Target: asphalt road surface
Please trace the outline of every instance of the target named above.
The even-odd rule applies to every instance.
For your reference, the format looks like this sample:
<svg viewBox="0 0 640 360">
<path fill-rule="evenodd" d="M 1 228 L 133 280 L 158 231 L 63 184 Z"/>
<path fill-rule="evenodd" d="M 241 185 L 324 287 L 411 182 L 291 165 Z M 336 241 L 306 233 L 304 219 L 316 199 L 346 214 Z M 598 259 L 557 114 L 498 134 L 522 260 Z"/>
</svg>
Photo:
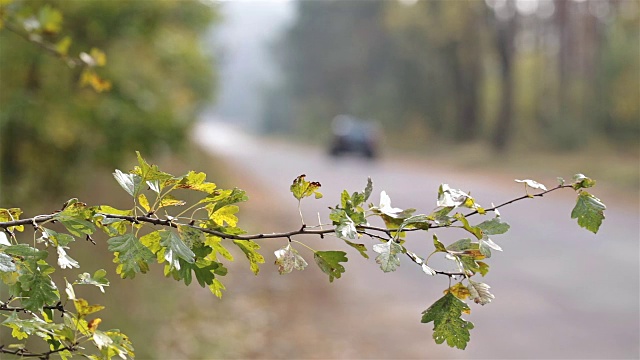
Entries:
<svg viewBox="0 0 640 360">
<path fill-rule="evenodd" d="M 495 300 L 484 306 L 469 304 L 473 312 L 465 317 L 476 324 L 466 351 L 433 345 L 431 325 L 420 324 L 421 312 L 442 295 L 449 281 L 444 277 L 429 277 L 405 257 L 397 272 L 385 274 L 378 268 L 371 250 L 373 239 L 361 239 L 369 249 L 370 260 L 365 260 L 355 251 L 334 238 L 308 240 L 316 249 L 348 251 L 349 260 L 344 276 L 327 287 L 334 297 L 342 298 L 339 324 L 327 325 L 326 334 L 334 333 L 343 340 L 341 355 L 331 355 L 346 358 L 529 358 L 588 359 L 638 358 L 640 354 L 639 256 L 640 222 L 638 198 L 614 192 L 599 193 L 598 186 L 592 192 L 607 204 L 606 218 L 597 236 L 581 228 L 569 217 L 576 198 L 572 190 L 557 191 L 544 197 L 515 203 L 501 210 L 502 218 L 512 226 L 510 231 L 493 239 L 505 250 L 488 259 L 492 271 L 482 280 L 491 286 Z M 523 187 L 509 178 L 487 174 L 467 172 L 424 159 L 383 157 L 375 162 L 353 157 L 330 158 L 323 149 L 254 138 L 227 125 L 205 121 L 197 127 L 193 138 L 207 151 L 228 161 L 240 175 L 250 178 L 277 200 L 276 208 L 290 207 L 291 218 L 297 216 L 297 202 L 289 192 L 289 185 L 296 176 L 305 173 L 308 180 L 321 181 L 324 198 L 317 200 L 309 198 L 303 201 L 303 212 L 306 224 L 318 224 L 318 211 L 324 224 L 329 222 L 327 207 L 337 205 L 341 190 L 362 191 L 369 175 L 373 180 L 374 191 L 370 201 L 377 203 L 381 189 L 387 192 L 394 207 L 419 209 L 417 213 L 429 213 L 435 206 L 438 186 L 442 183 L 470 192 L 485 208 L 523 195 Z M 425 256 L 432 250 L 431 234 L 416 235 L 412 233 L 406 247 Z M 443 242 L 450 243 L 467 235 L 441 230 L 435 232 Z M 350 341 L 362 343 L 362 336 L 372 351 L 349 350 Z M 316 342 L 318 346 L 338 346 L 328 340 Z M 551 187 L 556 179 L 535 179 Z M 536 172 L 532 168 L 532 174 L 521 174 L 519 178 L 533 178 Z M 267 256 L 267 266 L 274 261 L 273 256 Z M 302 251 L 313 268 L 313 259 Z M 273 228 L 266 232 L 292 229 Z M 568 178 L 573 174 L 557 174 Z M 352 328 L 357 323 L 367 325 Z"/>
</svg>

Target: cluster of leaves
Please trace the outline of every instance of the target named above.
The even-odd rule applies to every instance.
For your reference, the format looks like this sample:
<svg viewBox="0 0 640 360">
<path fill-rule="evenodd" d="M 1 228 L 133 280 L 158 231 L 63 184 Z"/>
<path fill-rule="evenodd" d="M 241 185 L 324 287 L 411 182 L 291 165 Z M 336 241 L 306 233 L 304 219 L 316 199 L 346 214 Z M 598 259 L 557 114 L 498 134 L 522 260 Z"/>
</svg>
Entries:
<svg viewBox="0 0 640 360">
<path fill-rule="evenodd" d="M 132 199 L 132 207 L 122 210 L 107 205 L 89 206 L 75 199 L 69 200 L 62 209 L 51 214 L 21 219 L 21 209 L 0 209 L 0 273 L 0 277 L 9 290 L 9 299 L 0 303 L 0 312 L 4 318 L 3 325 L 12 329 L 12 337 L 23 342 L 0 347 L 0 352 L 26 356 L 48 357 L 54 354 L 66 359 L 76 352 L 93 358 L 134 357 L 133 348 L 127 336 L 117 330 L 102 331 L 97 328 L 102 320 L 92 315 L 104 308 L 75 295 L 77 286 L 92 285 L 103 291 L 109 284 L 104 270 L 80 274 L 77 280 L 59 286 L 51 280 L 57 264 L 48 259 L 51 249 L 56 251 L 58 269 L 77 269 L 81 265 L 66 252 L 75 240 L 83 238 L 94 242 L 93 236 L 99 229 L 107 236 L 108 250 L 113 253 L 116 273 L 123 278 L 133 278 L 140 273 L 146 273 L 154 262 L 164 266 L 164 275 L 189 285 L 195 277 L 198 284 L 220 298 L 225 287 L 220 280 L 228 271 L 223 263 L 235 260 L 226 246 L 236 245 L 247 258 L 252 272 L 257 275 L 264 259 L 256 239 L 285 239 L 287 244 L 274 252 L 276 269 L 282 274 L 305 269 L 309 264 L 295 246 L 300 245 L 312 252 L 317 267 L 333 281 L 345 274 L 346 251 L 316 250 L 295 239 L 296 235 L 308 234 L 337 237 L 369 259 L 367 244 L 360 242 L 364 236 L 371 239 L 376 262 L 384 272 L 396 271 L 404 254 L 430 276 L 441 275 L 449 277 L 449 286 L 442 297 L 422 313 L 422 323 L 432 323 L 435 342 L 465 349 L 474 325 L 461 317 L 470 312 L 466 299 L 481 305 L 489 304 L 494 297 L 488 285 L 478 280 L 477 275 L 485 276 L 490 269 L 486 261 L 496 251 L 503 250 L 490 237 L 506 233 L 510 226 L 501 219 L 498 209 L 518 200 L 540 196 L 558 189 L 573 188 L 578 192 L 578 199 L 571 215 L 584 228 L 596 233 L 604 217 L 604 203 L 584 190 L 596 183 L 584 175 L 575 175 L 573 183 L 565 185 L 563 180 L 551 190 L 533 180 L 516 180 L 525 184 L 526 194 L 501 205 L 484 208 L 469 194 L 444 184 L 440 186 L 435 210 L 428 214 L 415 214 L 416 210 L 392 208 L 389 196 L 382 190 L 379 205 L 365 204 L 373 192 L 371 178 L 363 191 L 341 192 L 340 203 L 330 210 L 330 224 L 306 225 L 303 219 L 301 229 L 283 233 L 249 235 L 237 225 L 238 203 L 248 200 L 245 192 L 239 189 L 220 189 L 202 173 L 191 171 L 181 176 L 175 176 L 147 163 L 138 152 L 138 165 L 128 173 L 117 170 L 112 175 Z M 424 258 L 408 249 L 408 232 L 456 227 L 466 230 L 471 236 L 446 245 L 433 235 L 434 250 Z M 290 190 L 299 203 L 306 197 L 321 197 L 319 182 L 308 182 L 302 174 L 294 180 Z M 49 351 L 38 354 L 26 351 L 25 342 L 31 336 L 41 337 L 48 345 Z M 450 261 L 453 270 L 437 270 L 428 265 L 429 259 L 438 253 Z M 17 233 L 24 232 L 26 226 L 33 226 L 32 243 L 18 241 Z M 491 213 L 496 215 L 474 225 L 468 219 L 474 215 L 487 216 Z M 380 218 L 384 226 L 375 226 L 368 223 L 371 218 Z M 199 195 L 195 201 L 184 201 L 186 193 Z M 62 320 L 56 322 L 55 312 L 62 312 Z M 87 344 L 92 344 L 97 351 L 86 351 Z M 539 192 L 532 195 L 527 190 L 531 188 Z M 75 312 L 66 306 L 73 303 Z"/>
<path fill-rule="evenodd" d="M 102 78 L 97 72 L 97 68 L 106 66 L 106 55 L 100 49 L 94 48 L 87 52 L 80 52 L 77 56 L 73 56 L 68 53 L 72 43 L 72 39 L 69 35 L 62 36 L 63 15 L 61 11 L 47 4 L 36 9 L 30 6 L 24 6 L 20 2 L 12 0 L 1 0 L 0 5 L 0 29 L 4 28 L 17 34 L 63 60 L 71 67 L 82 67 L 79 81 L 81 86 L 89 86 L 97 92 L 103 92 L 111 89 L 111 82 Z"/>
<path fill-rule="evenodd" d="M 202 42 L 220 17 L 217 4 L 204 1 L 137 1 L 0 0 L 0 76 L 2 83 L 0 94 L 0 186 L 12 190 L 1 193 L 4 205 L 37 208 L 39 204 L 60 198 L 82 185 L 72 168 L 89 172 L 99 169 L 113 169 L 138 149 L 150 156 L 169 149 L 176 154 L 184 153 L 190 127 L 204 107 L 208 106 L 216 91 L 216 64 Z M 33 166 L 33 154 L 38 154 L 39 166 Z"/>
</svg>

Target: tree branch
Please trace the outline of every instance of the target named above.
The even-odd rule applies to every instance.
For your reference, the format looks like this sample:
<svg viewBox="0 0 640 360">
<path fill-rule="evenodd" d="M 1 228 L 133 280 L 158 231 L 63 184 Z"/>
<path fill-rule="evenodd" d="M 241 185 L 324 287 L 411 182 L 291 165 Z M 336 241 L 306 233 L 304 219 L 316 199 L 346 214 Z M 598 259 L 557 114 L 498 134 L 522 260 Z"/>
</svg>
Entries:
<svg viewBox="0 0 640 360">
<path fill-rule="evenodd" d="M 24 313 L 31 312 L 25 308 L 8 306 L 7 303 L 0 302 L 0 311 L 19 312 L 26 312 Z M 59 302 L 55 305 L 47 305 L 43 306 L 43 309 L 53 310 L 57 310 L 63 313 L 66 311 L 64 307 L 61 302 Z"/>
<path fill-rule="evenodd" d="M 23 219 L 4 222 L 0 222 L 0 228 L 8 229 L 10 227 L 25 225 L 33 225 L 35 228 L 38 224 L 50 221 L 56 216 L 55 212 L 54 214 L 44 215 L 37 215 L 31 218 L 27 218 Z"/>
<path fill-rule="evenodd" d="M 72 67 L 79 66 L 84 64 L 81 59 L 70 57 L 58 51 L 53 44 L 45 42 L 35 37 L 31 34 L 26 33 L 20 30 L 12 24 L 5 22 L 4 27 L 11 32 L 19 36 L 29 42 L 41 48 L 50 54 L 66 62 L 68 66 Z"/>
<path fill-rule="evenodd" d="M 247 235 L 234 235 L 211 229 L 199 227 L 191 223 L 187 224 L 178 223 L 172 220 L 148 216 L 135 216 L 98 213 L 98 215 L 111 219 L 119 219 L 135 223 L 145 223 L 176 228 L 180 225 L 190 227 L 225 239 L 242 240 L 251 240 L 281 238 L 286 238 L 298 235 L 316 235 L 321 236 L 335 232 L 335 228 L 323 229 L 315 229 L 304 226 L 297 230 L 285 232 L 266 234 L 262 233 Z M 29 218 L 4 222 L 0 222 L 0 228 L 8 229 L 10 227 L 25 225 L 35 225 L 49 221 L 55 218 L 56 213 L 46 215 L 39 215 Z M 528 198 L 541 197 L 556 190 L 566 188 L 571 188 L 573 185 L 558 185 L 557 187 L 535 194 L 529 194 L 513 199 L 491 208 L 485 209 L 485 212 L 494 211 L 508 205 Z M 355 227 L 359 233 L 371 236 L 367 230 L 383 233 L 389 237 L 397 230 L 367 225 L 359 225 Z M 480 213 L 476 210 L 463 216 L 467 217 Z M 417 231 L 423 229 L 411 228 L 406 228 L 402 231 Z M 438 225 L 429 228 L 437 228 L 446 227 L 445 225 Z"/>
<path fill-rule="evenodd" d="M 532 198 L 537 197 L 542 197 L 547 194 L 556 190 L 566 188 L 572 188 L 572 185 L 558 185 L 557 187 L 535 194 L 529 194 L 516 198 L 493 207 L 485 210 L 486 211 L 495 211 L 495 210 L 508 205 L 524 199 Z M 480 213 L 476 210 L 464 216 L 466 217 Z"/>
<path fill-rule="evenodd" d="M 5 345 L 0 345 L 0 353 L 15 355 L 22 357 L 26 357 L 39 358 L 44 360 L 46 359 L 50 359 L 51 355 L 67 350 L 72 351 L 76 351 L 75 346 L 69 347 L 63 347 L 55 350 L 51 350 L 46 352 L 40 353 L 32 353 L 25 349 L 18 349 L 14 350 L 4 349 Z"/>
</svg>

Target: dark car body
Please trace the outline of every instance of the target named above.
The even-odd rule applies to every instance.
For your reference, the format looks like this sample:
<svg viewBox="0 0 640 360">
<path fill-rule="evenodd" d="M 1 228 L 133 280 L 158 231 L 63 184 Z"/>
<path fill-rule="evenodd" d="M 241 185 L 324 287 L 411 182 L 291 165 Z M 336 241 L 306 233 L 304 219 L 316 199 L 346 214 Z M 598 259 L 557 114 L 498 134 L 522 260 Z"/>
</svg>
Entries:
<svg viewBox="0 0 640 360">
<path fill-rule="evenodd" d="M 338 115 L 333 120 L 331 125 L 332 131 L 332 135 L 329 152 L 332 156 L 340 156 L 348 154 L 360 155 L 366 158 L 372 159 L 378 156 L 379 150 L 379 130 L 377 124 L 371 121 L 362 120 L 352 116 L 344 115 Z"/>
</svg>

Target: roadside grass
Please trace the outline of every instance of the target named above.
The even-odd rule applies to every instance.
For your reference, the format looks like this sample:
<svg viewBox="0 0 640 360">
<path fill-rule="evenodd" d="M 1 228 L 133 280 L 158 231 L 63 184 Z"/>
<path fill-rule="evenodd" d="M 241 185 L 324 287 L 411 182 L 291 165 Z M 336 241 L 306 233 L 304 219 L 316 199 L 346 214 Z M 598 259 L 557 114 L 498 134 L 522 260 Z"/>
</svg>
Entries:
<svg viewBox="0 0 640 360">
<path fill-rule="evenodd" d="M 603 140 L 593 140 L 583 148 L 572 150 L 556 150 L 547 146 L 533 146 L 525 141 L 514 141 L 506 152 L 496 153 L 488 143 L 479 141 L 458 143 L 429 136 L 423 129 L 408 130 L 398 135 L 383 136 L 380 146 L 382 159 L 390 158 L 396 161 L 406 160 L 422 162 L 441 167 L 448 167 L 481 173 L 492 173 L 496 175 L 515 175 L 532 174 L 531 176 L 555 177 L 560 176 L 569 181 L 571 176 L 579 172 L 598 180 L 598 187 L 606 187 L 615 192 L 630 192 L 637 197 L 640 193 L 640 138 L 636 144 L 618 144 Z M 323 132 L 314 137 L 301 139 L 295 136 L 272 134 L 267 137 L 274 141 L 291 142 L 304 146 L 316 146 L 322 151 L 328 151 L 330 139 L 328 135 Z"/>
<path fill-rule="evenodd" d="M 555 179 L 560 176 L 568 182 L 574 174 L 582 173 L 596 180 L 599 192 L 604 192 L 624 201 L 638 201 L 640 194 L 640 152 L 637 145 L 627 148 L 617 148 L 609 144 L 601 143 L 584 149 L 569 151 L 557 151 L 547 148 L 533 148 L 517 144 L 510 150 L 504 153 L 497 153 L 490 147 L 485 144 L 476 142 L 459 144 L 437 141 L 432 143 L 408 142 L 387 142 L 386 154 L 391 158 L 400 158 L 412 162 L 416 161 L 430 164 L 434 166 L 443 167 L 498 177 L 538 177 L 542 179 Z"/>
</svg>

